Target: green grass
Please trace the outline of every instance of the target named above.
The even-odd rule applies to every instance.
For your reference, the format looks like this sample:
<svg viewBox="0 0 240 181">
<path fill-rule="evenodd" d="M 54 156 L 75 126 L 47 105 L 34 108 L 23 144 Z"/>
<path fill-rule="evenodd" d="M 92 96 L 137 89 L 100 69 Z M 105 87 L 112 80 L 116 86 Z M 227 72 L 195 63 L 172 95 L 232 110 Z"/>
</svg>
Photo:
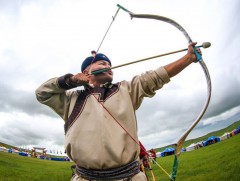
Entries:
<svg viewBox="0 0 240 181">
<path fill-rule="evenodd" d="M 231 138 L 209 146 L 198 149 L 198 150 L 182 153 L 180 157 L 179 166 L 177 176 L 177 181 L 211 181 L 223 181 L 221 180 L 236 181 L 240 179 L 240 155 L 239 157 L 240 150 L 240 134 L 239 134 Z M 2 152 L 0 152 L 0 181 L 48 181 L 63 181 L 70 180 L 71 174 L 70 166 L 73 164 L 70 162 L 63 162 L 43 160 L 34 158 L 25 157 L 13 154 Z M 157 158 L 157 162 L 169 173 L 171 172 L 173 161 L 173 156 L 168 156 L 166 157 Z M 169 179 L 154 163 L 152 166 L 157 181 L 164 181 Z"/>
<path fill-rule="evenodd" d="M 238 181 L 240 177 L 240 138 L 240 133 L 228 139 L 209 146 L 198 149 L 198 150 L 182 153 L 180 157 L 177 177 L 177 181 L 216 181 Z M 70 167 L 73 163 L 72 162 L 52 161 L 26 157 L 8 153 L 0 152 L 0 181 L 68 181 L 71 177 L 71 171 Z M 211 135 L 220 136 L 224 133 L 232 131 L 235 128 L 240 125 L 240 120 L 232 125 L 226 128 L 197 139 L 188 141 L 187 145 L 198 140 L 203 140 Z M 168 156 L 166 157 L 157 158 L 157 162 L 169 173 L 171 172 L 174 158 L 173 156 Z M 154 163 L 152 166 L 156 181 L 168 181 L 170 180 L 166 174 Z M 149 174 L 149 181 L 151 177 Z"/>
<path fill-rule="evenodd" d="M 228 139 L 209 146 L 198 149 L 198 150 L 187 152 L 182 153 L 180 157 L 177 176 L 176 180 L 181 181 L 188 181 L 192 180 L 197 181 L 236 181 L 240 180 L 240 144 L 239 146 L 240 140 L 240 134 L 235 136 Z M 157 158 L 157 162 L 165 169 L 171 174 L 174 157 L 172 156 Z M 160 168 L 154 164 L 152 167 L 157 181 L 160 180 L 162 181 L 169 180 L 168 176 L 160 170 Z M 151 178 L 150 174 L 148 171 L 149 178 Z"/>
<path fill-rule="evenodd" d="M 56 161 L 43 160 L 34 158 L 20 156 L 15 154 L 12 154 L 4 152 L 0 152 L 0 181 L 63 181 L 70 180 L 71 176 L 71 171 L 70 167 L 73 163 L 68 162 Z"/>
</svg>

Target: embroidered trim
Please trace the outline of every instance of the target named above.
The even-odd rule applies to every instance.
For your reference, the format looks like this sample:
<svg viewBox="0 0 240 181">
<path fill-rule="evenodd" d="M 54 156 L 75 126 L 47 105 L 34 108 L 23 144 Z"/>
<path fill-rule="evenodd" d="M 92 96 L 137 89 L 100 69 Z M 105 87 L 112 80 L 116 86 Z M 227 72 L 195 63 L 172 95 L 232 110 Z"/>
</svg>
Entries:
<svg viewBox="0 0 240 181">
<path fill-rule="evenodd" d="M 120 83 L 115 83 L 117 84 L 111 84 L 110 88 L 102 87 L 94 88 L 90 88 L 90 87 L 84 90 L 78 90 L 78 93 L 79 95 L 77 99 L 73 109 L 68 119 L 65 123 L 64 127 L 65 133 L 66 134 L 69 129 L 81 114 L 85 106 L 87 100 L 90 95 L 91 97 L 91 94 L 98 94 L 98 101 L 100 102 L 104 102 L 117 92 L 118 92 L 120 85 Z"/>
</svg>

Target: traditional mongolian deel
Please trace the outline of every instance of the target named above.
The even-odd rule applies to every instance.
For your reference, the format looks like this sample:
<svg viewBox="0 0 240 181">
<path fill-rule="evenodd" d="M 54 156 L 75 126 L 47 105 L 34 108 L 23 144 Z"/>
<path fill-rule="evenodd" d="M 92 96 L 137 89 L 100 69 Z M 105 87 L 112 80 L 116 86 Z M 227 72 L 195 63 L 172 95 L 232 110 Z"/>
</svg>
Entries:
<svg viewBox="0 0 240 181">
<path fill-rule="evenodd" d="M 69 91 L 74 87 L 67 84 L 65 80 L 70 74 L 60 77 L 51 79 L 43 84 L 36 90 L 36 94 L 38 101 L 49 106 L 60 116 L 65 120 L 65 148 L 68 155 L 78 166 L 79 168 L 101 170 L 119 168 L 132 162 L 138 158 L 140 150 L 139 145 L 134 142 L 128 134 L 132 135 L 135 140 L 138 140 L 137 133 L 137 125 L 135 112 L 141 104 L 144 97 L 151 97 L 155 95 L 155 91 L 161 88 L 166 82 L 167 84 L 170 80 L 165 68 L 161 67 L 154 71 L 149 71 L 140 76 L 136 76 L 130 81 L 124 81 L 114 84 L 109 83 L 97 88 L 89 87 L 83 90 L 79 90 Z M 114 116 L 128 132 L 126 132 L 113 120 Z"/>
</svg>

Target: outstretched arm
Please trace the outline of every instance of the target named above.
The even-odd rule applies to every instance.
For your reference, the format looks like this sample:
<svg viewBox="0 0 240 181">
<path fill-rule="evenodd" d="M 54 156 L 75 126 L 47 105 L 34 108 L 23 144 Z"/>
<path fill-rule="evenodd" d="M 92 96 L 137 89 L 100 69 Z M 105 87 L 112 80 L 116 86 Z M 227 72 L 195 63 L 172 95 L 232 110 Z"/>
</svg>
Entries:
<svg viewBox="0 0 240 181">
<path fill-rule="evenodd" d="M 194 46 L 198 43 L 194 42 L 192 43 L 190 43 L 188 47 L 188 51 L 187 54 L 178 60 L 169 64 L 164 66 L 164 67 L 166 70 L 170 78 L 178 74 L 179 73 L 189 65 L 193 62 L 196 62 L 196 55 L 195 57 L 193 46 Z M 201 54 L 201 53 L 200 49 L 197 49 L 200 54 Z"/>
</svg>

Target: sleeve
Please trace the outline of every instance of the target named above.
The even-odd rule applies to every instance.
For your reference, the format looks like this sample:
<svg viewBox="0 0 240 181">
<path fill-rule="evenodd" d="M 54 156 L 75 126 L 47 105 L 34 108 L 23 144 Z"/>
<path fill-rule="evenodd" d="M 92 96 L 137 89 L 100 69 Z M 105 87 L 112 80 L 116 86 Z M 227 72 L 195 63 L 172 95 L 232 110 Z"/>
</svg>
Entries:
<svg viewBox="0 0 240 181">
<path fill-rule="evenodd" d="M 153 71 L 148 71 L 142 75 L 133 77 L 133 78 L 129 83 L 128 81 L 129 91 L 133 104 L 133 105 L 137 110 L 139 108 L 142 102 L 144 97 L 152 97 L 155 95 L 156 91 L 162 88 L 164 84 L 168 83 L 170 80 L 170 79 L 166 70 L 162 67 L 161 67 Z"/>
<path fill-rule="evenodd" d="M 67 84 L 67 83 L 66 79 L 72 75 L 73 74 L 67 74 L 58 78 L 53 78 L 44 83 L 38 88 L 37 88 L 35 92 L 37 100 L 41 103 L 48 106 L 54 110 L 58 115 L 66 121 L 68 118 L 68 112 L 70 104 L 71 97 L 76 92 L 71 91 L 71 92 L 66 90 L 68 90 L 75 87 L 75 86 Z"/>
</svg>

